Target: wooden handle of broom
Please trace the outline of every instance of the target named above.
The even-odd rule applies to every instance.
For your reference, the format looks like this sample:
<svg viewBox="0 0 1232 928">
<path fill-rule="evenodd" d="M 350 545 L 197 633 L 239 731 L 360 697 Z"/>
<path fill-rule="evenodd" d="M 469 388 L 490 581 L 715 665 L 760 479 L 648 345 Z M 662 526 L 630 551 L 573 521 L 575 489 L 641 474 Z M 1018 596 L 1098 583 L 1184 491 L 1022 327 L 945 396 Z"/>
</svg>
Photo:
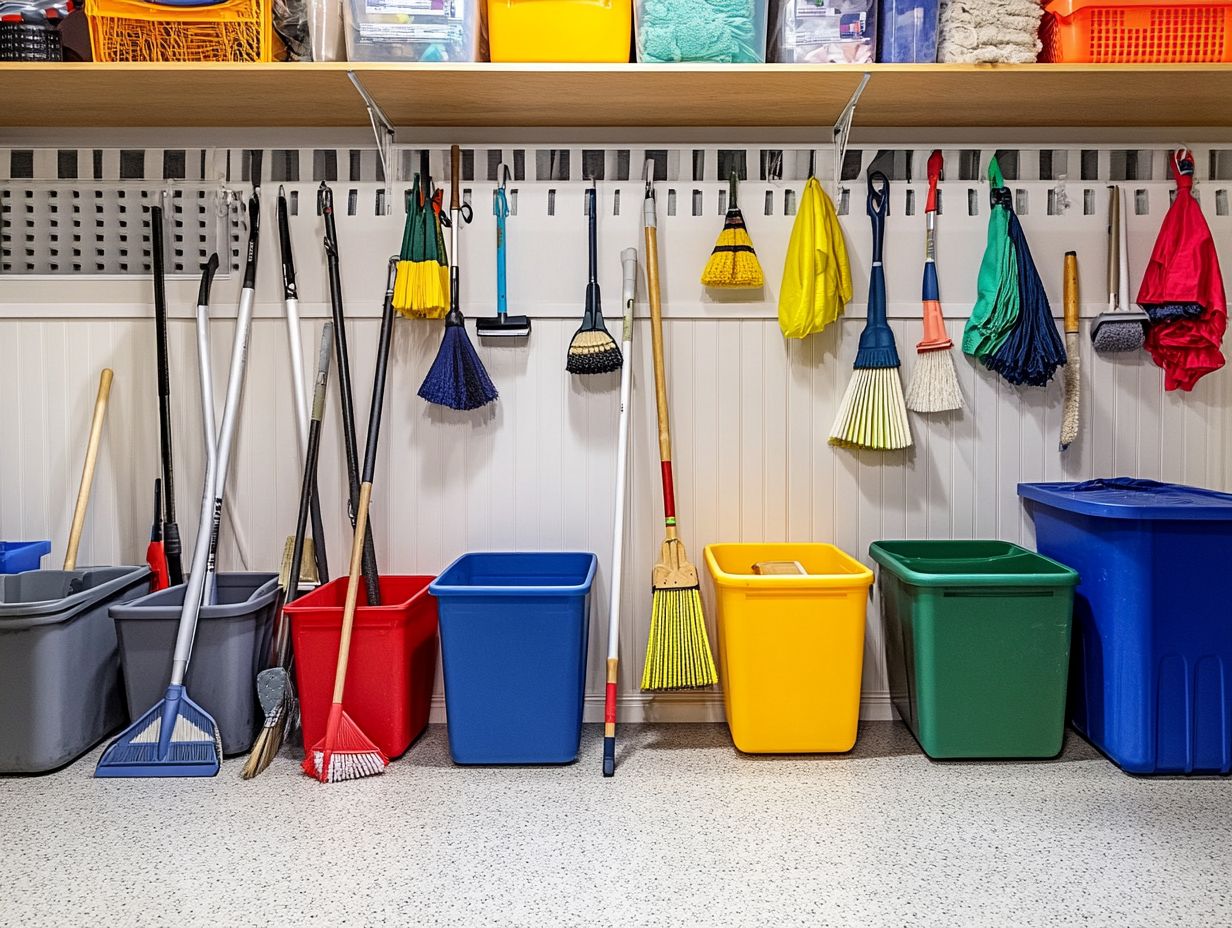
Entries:
<svg viewBox="0 0 1232 928">
<path fill-rule="evenodd" d="M 69 572 L 75 568 L 96 466 L 103 426 L 114 372 L 108 368 L 102 371 L 93 415 L 85 460 L 70 531 L 63 569 Z"/>
<path fill-rule="evenodd" d="M 450 154 L 451 168 L 451 194 L 450 207 L 451 211 L 458 211 L 461 207 L 460 181 L 461 173 L 461 147 L 455 144 L 451 146 Z"/>
<path fill-rule="evenodd" d="M 372 492 L 372 482 L 366 482 L 361 485 L 349 569 L 349 576 L 344 608 L 332 703 L 342 704 L 349 659 L 349 653 L 361 579 L 365 536 Z"/>
<path fill-rule="evenodd" d="M 665 372 L 659 273 L 657 246 L 657 229 L 648 226 L 645 230 L 648 301 L 650 308 L 653 364 L 655 385 L 660 458 L 662 462 L 671 462 L 671 443 Z"/>
<path fill-rule="evenodd" d="M 1079 312 L 1078 267 L 1076 253 L 1071 251 L 1066 253 L 1064 260 L 1064 329 L 1067 334 L 1073 334 L 1079 332 Z"/>
</svg>

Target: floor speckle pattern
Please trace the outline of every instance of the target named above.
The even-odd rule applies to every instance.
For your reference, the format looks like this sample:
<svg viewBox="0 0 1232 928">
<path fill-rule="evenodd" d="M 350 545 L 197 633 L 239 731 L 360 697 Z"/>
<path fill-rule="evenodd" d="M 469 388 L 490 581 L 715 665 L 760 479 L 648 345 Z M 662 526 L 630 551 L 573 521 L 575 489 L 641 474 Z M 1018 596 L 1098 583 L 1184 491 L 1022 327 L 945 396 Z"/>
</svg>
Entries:
<svg viewBox="0 0 1232 928">
<path fill-rule="evenodd" d="M 852 926 L 856 928 L 981 926 L 1232 926 L 1232 781 L 1133 778 L 1123 774 L 1072 733 L 1060 758 L 1052 762 L 930 763 L 900 723 L 868 723 L 850 756 L 756 757 L 738 755 L 718 725 L 624 726 L 616 778 L 600 778 L 601 730 L 587 725 L 580 761 L 556 768 L 460 768 L 450 764 L 444 728 L 436 726 L 382 777 L 324 787 L 298 773 L 298 756 L 289 750 L 259 780 L 243 782 L 235 759 L 214 780 L 95 781 L 90 777 L 98 752 L 49 777 L 0 778 L 1 926 L 272 926 L 315 924 L 332 926 Z"/>
</svg>

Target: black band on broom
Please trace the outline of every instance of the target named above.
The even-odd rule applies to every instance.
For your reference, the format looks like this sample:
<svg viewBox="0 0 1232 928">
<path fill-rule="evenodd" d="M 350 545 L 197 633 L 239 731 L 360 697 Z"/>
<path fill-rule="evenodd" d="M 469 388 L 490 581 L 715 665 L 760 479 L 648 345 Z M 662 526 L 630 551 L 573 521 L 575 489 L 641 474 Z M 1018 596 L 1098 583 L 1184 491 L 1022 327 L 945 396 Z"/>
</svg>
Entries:
<svg viewBox="0 0 1232 928">
<path fill-rule="evenodd" d="M 461 203 L 460 172 L 461 151 L 458 145 L 451 147 L 451 212 L 450 309 L 445 318 L 445 329 L 440 349 L 419 391 L 419 396 L 428 402 L 461 411 L 477 409 L 497 399 L 498 393 L 467 334 L 464 317 L 459 307 L 458 243 L 459 227 L 463 221 L 469 221 L 470 209 Z"/>
</svg>

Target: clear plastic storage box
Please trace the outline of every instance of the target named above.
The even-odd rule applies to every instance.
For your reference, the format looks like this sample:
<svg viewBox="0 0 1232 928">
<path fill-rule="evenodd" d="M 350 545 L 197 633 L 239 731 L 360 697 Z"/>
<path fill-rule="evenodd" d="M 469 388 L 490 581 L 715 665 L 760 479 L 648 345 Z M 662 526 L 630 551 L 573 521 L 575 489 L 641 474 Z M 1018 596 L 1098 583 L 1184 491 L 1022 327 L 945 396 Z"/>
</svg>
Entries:
<svg viewBox="0 0 1232 928">
<path fill-rule="evenodd" d="M 770 0 L 635 0 L 634 9 L 637 61 L 654 63 L 697 62 L 739 63 L 761 63 L 766 60 L 768 7 Z"/>
<path fill-rule="evenodd" d="M 414 62 L 467 62 L 481 60 L 481 0 L 345 0 L 347 58 L 352 61 Z"/>
<path fill-rule="evenodd" d="M 777 62 L 796 63 L 868 63 L 873 61 L 877 37 L 877 0 L 774 0 L 772 7 L 772 21 L 770 40 L 771 59 Z"/>
</svg>

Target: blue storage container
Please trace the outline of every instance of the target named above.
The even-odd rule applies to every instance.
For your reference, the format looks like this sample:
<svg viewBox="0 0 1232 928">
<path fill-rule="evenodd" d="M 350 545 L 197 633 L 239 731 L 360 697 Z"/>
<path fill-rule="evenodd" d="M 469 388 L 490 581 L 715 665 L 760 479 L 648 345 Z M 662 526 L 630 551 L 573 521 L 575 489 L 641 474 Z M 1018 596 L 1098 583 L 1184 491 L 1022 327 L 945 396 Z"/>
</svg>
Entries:
<svg viewBox="0 0 1232 928">
<path fill-rule="evenodd" d="M 580 744 L 588 638 L 589 594 L 598 562 L 594 554 L 577 552 L 529 553 L 467 553 L 450 565 L 428 588 L 438 602 L 449 741 L 452 758 L 459 764 L 567 763 L 576 759 Z"/>
<path fill-rule="evenodd" d="M 931 63 L 936 61 L 938 34 L 939 0 L 879 0 L 878 52 L 877 61 L 885 63 Z"/>
<path fill-rule="evenodd" d="M 1035 524 L 1038 551 L 1075 569 L 1081 575 L 1075 597 L 1069 715 L 1074 726 L 1124 770 L 1134 774 L 1232 773 L 1232 605 L 1232 494 L 1126 477 L 1077 483 L 1022 483 L 1017 487 Z"/>
<path fill-rule="evenodd" d="M 51 541 L 35 541 L 33 542 L 0 542 L 0 574 L 12 574 L 41 569 L 41 559 L 51 551 Z"/>
</svg>

